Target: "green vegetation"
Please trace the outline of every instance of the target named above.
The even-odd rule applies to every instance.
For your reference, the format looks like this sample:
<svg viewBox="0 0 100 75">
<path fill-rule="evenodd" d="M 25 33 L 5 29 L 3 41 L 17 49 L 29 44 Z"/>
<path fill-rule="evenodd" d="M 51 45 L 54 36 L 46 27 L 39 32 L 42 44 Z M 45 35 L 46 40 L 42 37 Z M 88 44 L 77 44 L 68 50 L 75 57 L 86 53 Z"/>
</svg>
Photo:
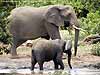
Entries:
<svg viewBox="0 0 100 75">
<path fill-rule="evenodd" d="M 82 17 L 80 20 L 81 24 L 81 27 L 85 30 L 87 31 L 85 32 L 87 35 L 94 34 L 100 34 L 100 11 L 95 11 L 97 12 L 91 12 L 87 14 L 87 18 Z"/>
<path fill-rule="evenodd" d="M 7 18 L 11 10 L 12 9 L 16 6 L 12 5 L 15 4 L 11 2 L 7 2 L 1 1 L 0 4 L 0 42 L 6 43 L 4 44 L 10 43 L 11 40 L 9 39 L 11 39 L 10 36 L 8 28 L 8 22 Z"/>
<path fill-rule="evenodd" d="M 92 47 L 91 51 L 93 55 L 95 55 L 100 56 L 100 43 L 96 43 L 98 44 L 94 44 Z"/>
<path fill-rule="evenodd" d="M 75 11 L 80 23 L 80 27 L 86 31 L 82 32 L 84 31 L 80 31 L 81 35 L 80 33 L 80 39 L 82 39 L 88 35 L 93 34 L 100 34 L 100 0 L 0 0 L 0 42 L 2 42 L 6 44 L 11 43 L 11 39 L 8 29 L 8 22 L 7 18 L 10 13 L 11 10 L 16 7 L 25 6 L 32 6 L 37 7 L 51 5 L 57 4 L 68 5 L 72 5 L 74 7 Z"/>
</svg>

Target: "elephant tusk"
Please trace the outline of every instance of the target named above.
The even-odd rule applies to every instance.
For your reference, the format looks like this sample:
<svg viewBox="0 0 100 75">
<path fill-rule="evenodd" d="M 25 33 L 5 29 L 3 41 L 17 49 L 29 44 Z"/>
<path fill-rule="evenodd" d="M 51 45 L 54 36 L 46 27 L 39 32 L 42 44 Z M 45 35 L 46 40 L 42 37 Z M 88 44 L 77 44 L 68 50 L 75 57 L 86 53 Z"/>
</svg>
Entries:
<svg viewBox="0 0 100 75">
<path fill-rule="evenodd" d="M 74 25 L 72 25 L 74 29 L 80 30 L 80 28 L 79 28 Z"/>
<path fill-rule="evenodd" d="M 83 31 L 87 31 L 81 28 L 76 27 L 78 26 L 72 25 L 74 29 L 80 30 Z"/>
</svg>

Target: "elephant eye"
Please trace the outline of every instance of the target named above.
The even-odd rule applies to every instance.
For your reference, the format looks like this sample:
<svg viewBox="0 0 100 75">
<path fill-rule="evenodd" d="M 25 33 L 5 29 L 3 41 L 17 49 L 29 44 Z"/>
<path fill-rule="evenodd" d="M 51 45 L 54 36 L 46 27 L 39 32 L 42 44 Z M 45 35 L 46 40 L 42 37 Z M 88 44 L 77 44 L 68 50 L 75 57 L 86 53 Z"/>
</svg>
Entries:
<svg viewBox="0 0 100 75">
<path fill-rule="evenodd" d="M 70 16 L 72 14 L 70 13 L 67 15 Z"/>
</svg>

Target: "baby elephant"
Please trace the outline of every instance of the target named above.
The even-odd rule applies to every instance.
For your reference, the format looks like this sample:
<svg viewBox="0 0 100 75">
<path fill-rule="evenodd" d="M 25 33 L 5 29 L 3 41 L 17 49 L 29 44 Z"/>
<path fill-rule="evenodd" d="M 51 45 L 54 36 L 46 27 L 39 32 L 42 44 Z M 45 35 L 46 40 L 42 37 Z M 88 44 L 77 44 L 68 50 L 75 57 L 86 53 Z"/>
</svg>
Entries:
<svg viewBox="0 0 100 75">
<path fill-rule="evenodd" d="M 43 39 L 39 40 L 38 40 L 34 47 L 32 49 L 31 66 L 31 70 L 34 70 L 34 67 L 36 63 L 38 63 L 41 71 L 42 69 L 43 71 L 43 63 L 47 61 L 53 60 L 55 67 L 55 69 L 59 69 L 59 65 L 60 65 L 60 69 L 64 69 L 64 65 L 62 61 L 62 58 L 63 52 L 67 54 L 68 54 L 68 63 L 70 68 L 72 69 L 72 67 L 70 63 L 71 59 L 71 54 L 72 42 L 70 40 L 66 41 L 58 39 L 54 40 L 50 40 Z"/>
</svg>

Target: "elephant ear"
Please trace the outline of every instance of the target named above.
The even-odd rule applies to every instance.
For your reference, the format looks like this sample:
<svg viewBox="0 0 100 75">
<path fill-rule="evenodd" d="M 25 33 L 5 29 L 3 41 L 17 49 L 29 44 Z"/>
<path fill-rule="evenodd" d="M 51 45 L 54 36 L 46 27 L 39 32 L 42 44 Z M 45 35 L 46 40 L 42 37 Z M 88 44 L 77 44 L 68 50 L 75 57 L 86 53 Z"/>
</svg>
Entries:
<svg viewBox="0 0 100 75">
<path fill-rule="evenodd" d="M 64 22 L 60 14 L 60 9 L 58 7 L 54 6 L 49 8 L 48 9 L 45 15 L 45 17 L 46 21 L 53 24 L 57 26 L 60 26 L 64 24 Z"/>
</svg>

